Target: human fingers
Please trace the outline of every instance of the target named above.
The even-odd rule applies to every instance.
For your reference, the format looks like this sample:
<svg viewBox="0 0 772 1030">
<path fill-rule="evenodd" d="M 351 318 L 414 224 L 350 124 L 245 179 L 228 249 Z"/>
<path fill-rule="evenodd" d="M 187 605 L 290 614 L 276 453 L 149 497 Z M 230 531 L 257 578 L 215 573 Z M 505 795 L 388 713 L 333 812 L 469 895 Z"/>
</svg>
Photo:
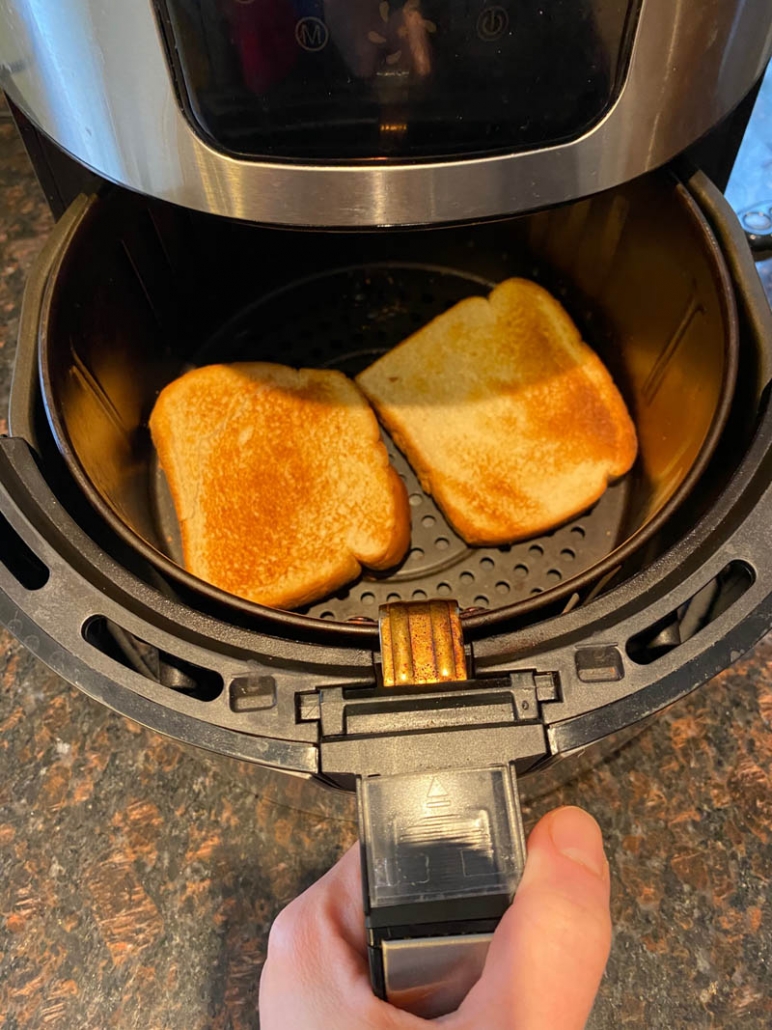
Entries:
<svg viewBox="0 0 772 1030">
<path fill-rule="evenodd" d="M 269 938 L 267 957 L 260 984 L 260 1013 L 262 1030 L 349 1030 L 419 1030 L 427 1025 L 424 1021 L 395 1008 L 375 996 L 370 985 L 366 951 L 359 848 L 355 844 L 327 874 L 290 904 L 275 920 Z"/>
<path fill-rule="evenodd" d="M 488 1030 L 582 1030 L 591 1010 L 609 954 L 611 935 L 609 904 L 609 874 L 600 830 L 594 819 L 581 809 L 569 807 L 551 812 L 536 825 L 529 839 L 526 867 L 512 905 L 502 918 L 492 940 L 482 976 L 454 1016 L 448 1017 L 447 1023 L 462 1030 L 484 1027 Z"/>
</svg>

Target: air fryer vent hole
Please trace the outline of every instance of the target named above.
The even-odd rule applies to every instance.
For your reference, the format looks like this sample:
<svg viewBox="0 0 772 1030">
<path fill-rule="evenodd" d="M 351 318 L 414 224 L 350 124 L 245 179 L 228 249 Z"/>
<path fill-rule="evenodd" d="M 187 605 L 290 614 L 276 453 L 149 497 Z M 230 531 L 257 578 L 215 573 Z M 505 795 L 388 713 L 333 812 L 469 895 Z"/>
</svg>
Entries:
<svg viewBox="0 0 772 1030">
<path fill-rule="evenodd" d="M 742 598 L 753 585 L 756 579 L 755 568 L 741 560 L 734 560 L 728 564 L 711 580 L 675 610 L 661 617 L 652 625 L 629 639 L 626 646 L 626 654 L 636 665 L 649 665 L 680 647 L 725 613 Z"/>
<path fill-rule="evenodd" d="M 50 576 L 49 569 L 31 549 L 4 516 L 0 513 L 0 561 L 26 591 L 35 591 L 45 586 Z"/>
<path fill-rule="evenodd" d="M 94 616 L 85 623 L 82 632 L 83 638 L 89 645 L 109 659 L 157 684 L 160 690 L 170 689 L 202 702 L 211 702 L 219 698 L 224 689 L 223 677 L 216 671 L 199 666 L 178 655 L 165 652 L 156 646 L 138 637 L 105 616 Z"/>
</svg>

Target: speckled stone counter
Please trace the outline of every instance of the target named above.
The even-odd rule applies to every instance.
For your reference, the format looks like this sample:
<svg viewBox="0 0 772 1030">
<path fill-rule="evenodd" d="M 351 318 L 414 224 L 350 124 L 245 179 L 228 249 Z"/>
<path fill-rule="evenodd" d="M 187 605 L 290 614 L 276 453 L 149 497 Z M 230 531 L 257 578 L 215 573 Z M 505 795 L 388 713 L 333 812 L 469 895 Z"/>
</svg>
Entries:
<svg viewBox="0 0 772 1030">
<path fill-rule="evenodd" d="M 242 781 L 236 768 L 218 767 L 102 708 L 57 678 L 5 633 L 0 633 L 0 1026 L 15 1028 L 217 1030 L 257 1028 L 257 990 L 269 926 L 277 910 L 323 872 L 356 837 L 351 805 L 294 780 L 284 789 Z M 772 1025 L 772 641 L 766 641 L 746 659 L 660 718 L 636 740 L 582 778 L 525 806 L 527 824 L 558 803 L 582 804 L 595 814 L 604 829 L 612 872 L 615 940 L 611 961 L 591 1023 L 591 1028 L 765 1028 Z M 5 409 L 23 279 L 51 223 L 12 125 L 0 121 L 0 411 Z"/>
</svg>

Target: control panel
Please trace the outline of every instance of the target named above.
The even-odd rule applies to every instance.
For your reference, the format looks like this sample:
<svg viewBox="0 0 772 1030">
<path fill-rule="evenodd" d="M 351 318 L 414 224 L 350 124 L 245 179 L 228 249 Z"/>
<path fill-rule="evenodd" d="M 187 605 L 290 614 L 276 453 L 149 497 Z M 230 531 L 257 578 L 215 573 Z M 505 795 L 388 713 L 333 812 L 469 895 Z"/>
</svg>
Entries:
<svg viewBox="0 0 772 1030">
<path fill-rule="evenodd" d="M 427 159 L 499 152 L 552 144 L 580 135 L 604 114 L 619 90 L 633 33 L 638 0 L 266 0 L 158 0 L 182 101 L 200 131 L 222 149 L 242 155 L 306 160 Z"/>
</svg>

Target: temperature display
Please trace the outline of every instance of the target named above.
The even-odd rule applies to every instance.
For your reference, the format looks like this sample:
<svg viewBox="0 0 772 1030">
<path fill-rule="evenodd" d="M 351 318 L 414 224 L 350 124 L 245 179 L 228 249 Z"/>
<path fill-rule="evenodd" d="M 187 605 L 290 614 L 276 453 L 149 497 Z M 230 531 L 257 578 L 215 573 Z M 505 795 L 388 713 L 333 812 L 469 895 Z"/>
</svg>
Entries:
<svg viewBox="0 0 772 1030">
<path fill-rule="evenodd" d="M 581 134 L 600 118 L 615 97 L 624 71 L 636 0 L 274 0 L 162 0 L 171 53 L 190 115 L 209 139 L 227 151 L 254 156 L 327 160 L 448 157 L 516 150 L 555 143 Z"/>
</svg>

